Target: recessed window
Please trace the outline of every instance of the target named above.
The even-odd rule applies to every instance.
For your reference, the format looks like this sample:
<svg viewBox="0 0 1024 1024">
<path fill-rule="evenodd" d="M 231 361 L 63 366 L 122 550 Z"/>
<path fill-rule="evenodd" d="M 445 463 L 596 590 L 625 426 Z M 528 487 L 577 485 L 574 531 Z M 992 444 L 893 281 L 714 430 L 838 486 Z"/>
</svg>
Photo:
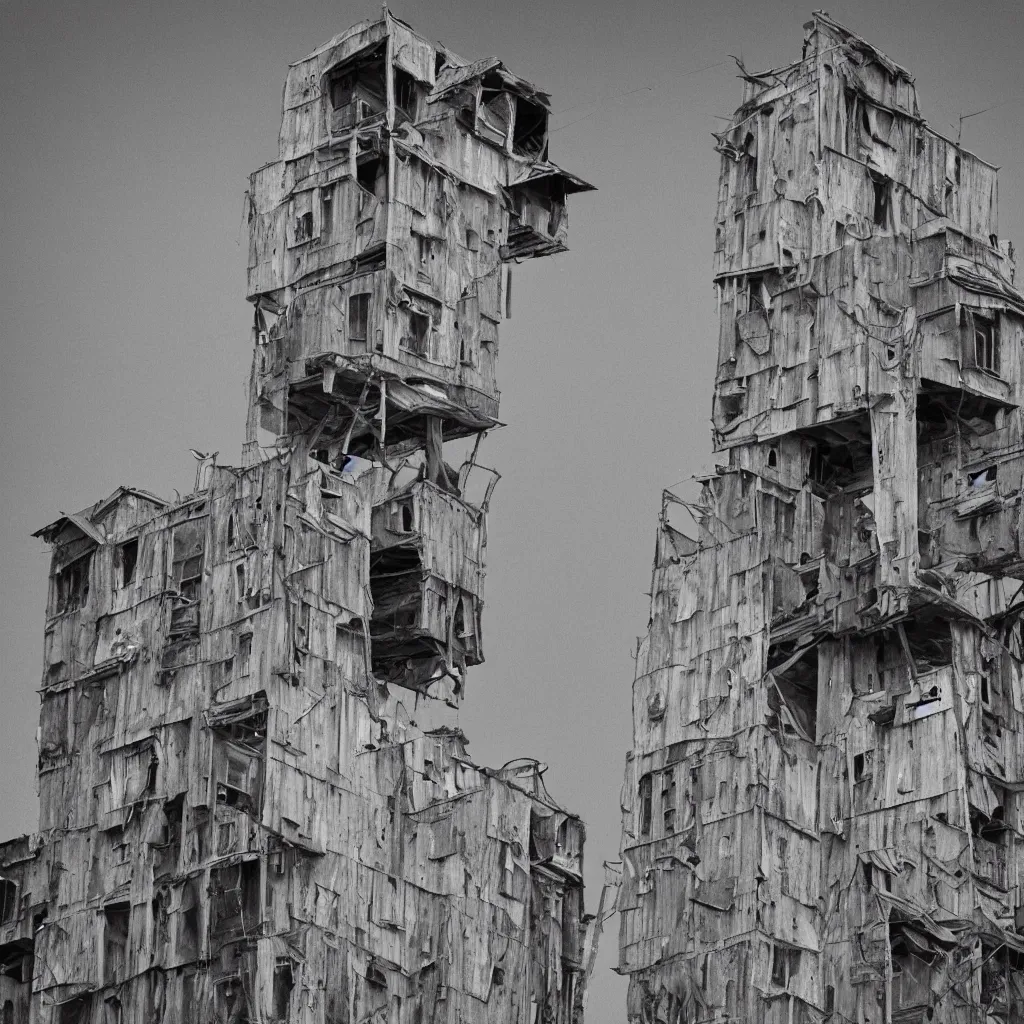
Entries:
<svg viewBox="0 0 1024 1024">
<path fill-rule="evenodd" d="M 81 608 L 86 602 L 89 592 L 89 577 L 92 553 L 82 558 L 78 559 L 59 571 L 55 577 L 55 615 Z"/>
<path fill-rule="evenodd" d="M 15 918 L 17 910 L 17 885 L 12 881 L 5 879 L 0 879 L 0 923 L 8 923 Z"/>
<path fill-rule="evenodd" d="M 120 545 L 119 556 L 121 580 L 121 586 L 123 587 L 134 581 L 138 556 L 138 540 L 137 538 Z"/>
<path fill-rule="evenodd" d="M 652 818 L 652 777 L 649 773 L 640 778 L 639 789 L 639 835 L 644 836 L 649 836 L 651 832 Z"/>
<path fill-rule="evenodd" d="M 892 180 L 884 176 L 872 173 L 871 178 L 873 190 L 873 222 L 875 226 L 885 228 L 889 226 L 890 221 Z"/>
<path fill-rule="evenodd" d="M 790 979 L 797 974 L 799 969 L 800 951 L 776 945 L 773 949 L 771 982 L 775 986 L 783 988 L 788 987 Z"/>
<path fill-rule="evenodd" d="M 999 371 L 999 338 L 998 323 L 995 318 L 990 319 L 974 314 L 974 337 L 976 365 L 980 368 L 994 373 Z"/>
<path fill-rule="evenodd" d="M 250 665 L 252 645 L 252 633 L 240 635 L 238 644 L 239 676 L 247 676 L 250 674 Z"/>
<path fill-rule="evenodd" d="M 977 489 L 995 482 L 997 478 L 997 467 L 993 465 L 972 473 L 968 473 L 968 487 L 971 489 Z"/>
<path fill-rule="evenodd" d="M 381 161 L 379 157 L 373 157 L 359 161 L 357 165 L 357 182 L 363 189 L 376 196 L 376 184 L 381 168 Z"/>
<path fill-rule="evenodd" d="M 307 241 L 311 239 L 313 234 L 313 215 L 312 211 L 307 211 L 299 216 L 296 221 L 295 232 L 295 237 L 297 242 Z"/>
<path fill-rule="evenodd" d="M 429 354 L 429 338 L 431 319 L 429 315 L 414 311 L 409 311 L 408 332 L 402 340 L 405 347 L 415 354 L 426 358 Z"/>
<path fill-rule="evenodd" d="M 349 296 L 348 307 L 348 336 L 349 342 L 366 347 L 369 331 L 369 313 L 370 293 L 365 293 Z"/>
</svg>

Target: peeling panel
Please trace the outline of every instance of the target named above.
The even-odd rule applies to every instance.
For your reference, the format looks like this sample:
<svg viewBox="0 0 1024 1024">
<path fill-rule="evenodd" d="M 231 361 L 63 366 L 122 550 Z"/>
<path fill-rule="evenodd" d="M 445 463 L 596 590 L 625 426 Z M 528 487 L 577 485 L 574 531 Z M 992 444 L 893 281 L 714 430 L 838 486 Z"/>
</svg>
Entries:
<svg viewBox="0 0 1024 1024">
<path fill-rule="evenodd" d="M 653 578 L 650 629 L 638 647 L 633 697 L 634 740 L 623 788 L 620 972 L 630 977 L 627 1017 L 632 1022 L 688 1020 L 954 1022 L 1019 1019 L 1024 978 L 1024 918 L 1021 914 L 1021 587 L 1021 296 L 1015 286 L 1011 244 L 996 239 L 994 168 L 930 130 L 920 116 L 911 75 L 819 11 L 807 25 L 803 60 L 761 76 L 742 71 L 745 101 L 716 142 L 722 157 L 714 261 L 720 323 L 713 414 L 717 466 L 694 503 L 665 492 Z M 672 525 L 684 508 L 698 528 L 692 540 Z"/>
<path fill-rule="evenodd" d="M 596 936 L 583 909 L 583 824 L 548 794 L 542 765 L 527 758 L 490 770 L 472 762 L 457 719 L 469 669 L 481 661 L 487 511 L 499 474 L 477 461 L 483 434 L 497 423 L 497 327 L 508 304 L 506 263 L 565 250 L 567 195 L 591 187 L 547 161 L 548 97 L 492 59 L 470 65 L 385 12 L 384 19 L 355 26 L 288 69 L 279 158 L 251 176 L 248 296 L 254 304 L 252 377 L 242 467 L 217 465 L 217 453 L 197 452 L 195 490 L 172 503 L 129 487 L 38 532 L 52 546 L 39 735 L 40 832 L 0 845 L 0 1015 L 47 1024 L 130 1020 L 312 1024 L 541 1021 L 568 1024 L 580 1020 Z M 455 457 L 450 440 L 470 438 L 469 454 Z"/>
</svg>

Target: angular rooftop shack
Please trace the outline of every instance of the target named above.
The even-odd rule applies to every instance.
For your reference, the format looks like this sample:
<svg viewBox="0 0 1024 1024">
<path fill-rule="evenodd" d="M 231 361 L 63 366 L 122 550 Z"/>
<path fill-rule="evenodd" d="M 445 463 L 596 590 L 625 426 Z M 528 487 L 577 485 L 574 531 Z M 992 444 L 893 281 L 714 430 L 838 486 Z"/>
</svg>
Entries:
<svg viewBox="0 0 1024 1024">
<path fill-rule="evenodd" d="M 1024 657 L 1021 522 L 1024 296 L 1014 285 L 1013 247 L 996 236 L 996 168 L 930 129 L 920 116 L 912 77 L 878 50 L 819 12 L 807 26 L 801 60 L 762 75 L 745 74 L 744 102 L 717 141 L 722 160 L 716 223 L 715 278 L 720 324 L 713 421 L 718 464 L 695 505 L 666 492 L 655 560 L 650 629 L 639 650 L 634 696 L 634 749 L 627 758 L 619 969 L 630 976 L 629 1021 L 719 1018 L 775 1024 L 822 1021 L 957 1023 L 1024 1020 L 1024 803 Z M 693 540 L 677 528 L 685 507 L 697 524 Z"/>
<path fill-rule="evenodd" d="M 481 662 L 486 513 L 497 475 L 476 461 L 483 432 L 496 424 L 495 365 L 505 263 L 565 248 L 565 195 L 586 186 L 547 163 L 547 98 L 491 60 L 469 65 L 389 16 L 346 32 L 289 71 L 279 161 L 254 174 L 251 191 L 250 296 L 255 312 L 251 399 L 241 468 L 201 457 L 194 492 L 173 504 L 131 487 L 39 531 L 52 550 L 39 739 L 40 831 L 0 847 L 0 1020 L 52 1024 L 243 1024 L 388 1024 L 578 1020 L 585 991 L 581 821 L 549 797 L 536 761 L 487 769 L 471 761 L 456 720 L 468 667 Z M 474 439 L 456 469 L 450 438 Z"/>
</svg>

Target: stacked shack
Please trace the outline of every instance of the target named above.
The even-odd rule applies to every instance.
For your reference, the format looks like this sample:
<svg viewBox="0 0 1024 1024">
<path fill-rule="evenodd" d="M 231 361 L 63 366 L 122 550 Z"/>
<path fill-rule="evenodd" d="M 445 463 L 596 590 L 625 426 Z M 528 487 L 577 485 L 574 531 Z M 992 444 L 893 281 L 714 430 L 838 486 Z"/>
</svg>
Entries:
<svg viewBox="0 0 1024 1024">
<path fill-rule="evenodd" d="M 0 846 L 0 1023 L 5 1024 L 433 1024 L 577 1021 L 583 997 L 582 822 L 547 795 L 538 763 L 524 759 L 493 771 L 472 762 L 456 718 L 470 666 L 481 663 L 486 510 L 497 474 L 477 463 L 480 438 L 497 423 L 497 329 L 508 299 L 507 264 L 565 250 L 567 194 L 590 187 L 547 161 L 548 98 L 493 59 L 468 63 L 386 15 L 345 32 L 288 70 L 279 158 L 251 176 L 248 298 L 256 309 L 249 410 L 242 466 L 229 468 L 200 453 L 195 493 L 173 503 L 130 487 L 38 531 L 52 549 L 38 748 L 39 832 Z"/>
<path fill-rule="evenodd" d="M 807 26 L 801 60 L 762 75 L 744 74 L 744 99 L 730 126 L 717 137 L 720 165 L 714 277 L 721 325 L 712 424 L 718 464 L 694 504 L 666 492 L 657 540 L 649 634 L 639 644 L 634 692 L 634 743 L 625 776 L 619 971 L 630 977 L 630 1022 L 725 1020 L 755 1024 L 807 1024 L 827 1020 L 860 1024 L 1008 1024 L 1024 1020 L 1024 549 L 1021 514 L 1024 297 L 1014 286 L 1013 248 L 996 236 L 996 168 L 928 127 L 919 111 L 912 77 L 878 50 L 818 12 Z M 690 510 L 696 535 L 682 533 L 677 514 Z"/>
</svg>

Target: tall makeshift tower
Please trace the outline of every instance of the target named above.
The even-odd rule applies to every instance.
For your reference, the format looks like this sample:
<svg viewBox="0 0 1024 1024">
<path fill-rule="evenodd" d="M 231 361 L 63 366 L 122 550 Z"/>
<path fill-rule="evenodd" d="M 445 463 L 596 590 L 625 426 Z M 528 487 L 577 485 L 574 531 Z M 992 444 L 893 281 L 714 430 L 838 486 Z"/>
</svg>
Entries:
<svg viewBox="0 0 1024 1024">
<path fill-rule="evenodd" d="M 1024 1020 L 1024 911 L 1021 907 L 1024 737 L 1021 362 L 1024 297 L 1014 286 L 1013 248 L 996 237 L 996 169 L 924 124 L 909 73 L 819 12 L 807 26 L 802 60 L 763 75 L 744 74 L 744 102 L 717 141 L 721 159 L 714 276 L 721 324 L 713 419 L 718 465 L 691 510 L 698 529 L 692 540 L 669 522 L 683 502 L 666 492 L 658 534 L 649 635 L 640 643 L 634 694 L 634 741 L 625 778 L 619 971 L 630 976 L 630 1022 L 721 1020 L 778 1024 L 805 1022 L 1008 1022 Z"/>
<path fill-rule="evenodd" d="M 40 832 L 0 846 L 0 1021 L 39 1024 L 428 1024 L 576 1021 L 583 1000 L 582 823 L 548 796 L 538 763 L 524 759 L 494 771 L 472 763 L 456 718 L 469 667 L 482 661 L 481 617 L 487 506 L 497 474 L 477 464 L 477 442 L 497 422 L 496 353 L 506 263 L 565 249 L 567 194 L 590 187 L 547 162 L 548 98 L 493 59 L 467 63 L 389 15 L 347 31 L 288 70 L 279 158 L 251 176 L 249 297 L 255 306 L 254 352 L 243 466 L 231 469 L 200 453 L 195 493 L 173 504 L 127 486 L 76 515 L 64 515 L 38 533 L 53 547 L 39 739 Z M 453 469 L 450 439 L 470 439 L 465 462 Z"/>
</svg>

